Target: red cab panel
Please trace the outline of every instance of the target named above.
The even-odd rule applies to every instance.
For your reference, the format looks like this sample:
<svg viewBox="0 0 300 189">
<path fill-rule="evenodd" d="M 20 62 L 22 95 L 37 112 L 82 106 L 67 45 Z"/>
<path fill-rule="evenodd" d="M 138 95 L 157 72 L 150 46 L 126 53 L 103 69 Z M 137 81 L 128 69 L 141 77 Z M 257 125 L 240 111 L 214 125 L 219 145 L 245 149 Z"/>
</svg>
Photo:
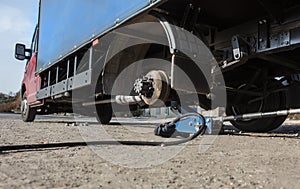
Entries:
<svg viewBox="0 0 300 189">
<path fill-rule="evenodd" d="M 23 84 L 25 85 L 26 89 L 26 94 L 29 105 L 38 104 L 42 103 L 41 102 L 36 100 L 38 99 L 36 97 L 37 92 L 40 88 L 40 79 L 39 75 L 36 75 L 37 57 L 37 53 L 34 53 L 30 60 L 28 62 L 26 66 L 24 75 Z"/>
</svg>

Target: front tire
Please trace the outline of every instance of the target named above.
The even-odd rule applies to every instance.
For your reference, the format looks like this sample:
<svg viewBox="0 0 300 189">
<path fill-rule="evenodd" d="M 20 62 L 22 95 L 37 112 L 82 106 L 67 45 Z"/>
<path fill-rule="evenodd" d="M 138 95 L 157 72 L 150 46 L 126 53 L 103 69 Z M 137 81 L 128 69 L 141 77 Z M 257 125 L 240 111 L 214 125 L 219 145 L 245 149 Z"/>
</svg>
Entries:
<svg viewBox="0 0 300 189">
<path fill-rule="evenodd" d="M 25 122 L 33 122 L 35 120 L 36 114 L 36 108 L 33 108 L 29 106 L 27 99 L 26 92 L 24 92 L 22 99 L 21 106 L 21 110 L 22 120 Z"/>
<path fill-rule="evenodd" d="M 96 106 L 97 115 L 96 117 L 99 123 L 104 124 L 109 124 L 110 120 L 111 122 L 113 112 L 112 109 L 112 108 L 111 104 L 99 104 L 97 105 Z"/>
</svg>

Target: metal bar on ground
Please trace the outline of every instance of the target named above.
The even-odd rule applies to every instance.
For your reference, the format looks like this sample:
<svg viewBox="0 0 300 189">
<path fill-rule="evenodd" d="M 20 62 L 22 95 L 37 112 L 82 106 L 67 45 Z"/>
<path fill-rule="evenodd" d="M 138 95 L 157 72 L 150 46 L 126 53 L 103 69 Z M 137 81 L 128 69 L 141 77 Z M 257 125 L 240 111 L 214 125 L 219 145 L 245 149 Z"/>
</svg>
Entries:
<svg viewBox="0 0 300 189">
<path fill-rule="evenodd" d="M 275 117 L 280 116 L 285 116 L 289 115 L 300 114 L 300 109 L 291 109 L 289 110 L 285 110 L 269 112 L 261 113 L 263 112 L 255 113 L 246 114 L 233 116 L 228 116 L 221 118 L 223 117 L 218 118 L 214 118 L 214 120 L 231 121 L 243 120 L 250 119 L 259 119 Z"/>
<path fill-rule="evenodd" d="M 100 104 L 104 104 L 115 103 L 123 105 L 134 104 L 143 103 L 143 99 L 142 101 L 141 97 L 137 96 L 129 96 L 117 95 L 116 97 L 111 99 L 103 100 L 92 102 L 83 103 L 83 106 L 90 106 Z"/>
</svg>

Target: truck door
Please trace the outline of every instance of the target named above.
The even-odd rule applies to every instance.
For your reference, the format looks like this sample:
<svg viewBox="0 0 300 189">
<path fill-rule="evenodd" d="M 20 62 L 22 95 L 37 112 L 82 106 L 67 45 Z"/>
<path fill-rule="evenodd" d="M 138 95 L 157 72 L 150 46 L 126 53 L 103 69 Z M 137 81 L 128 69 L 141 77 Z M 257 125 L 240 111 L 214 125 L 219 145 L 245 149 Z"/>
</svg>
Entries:
<svg viewBox="0 0 300 189">
<path fill-rule="evenodd" d="M 38 104 L 40 104 L 39 103 L 36 98 L 37 91 L 39 90 L 40 86 L 40 79 L 39 75 L 36 75 L 37 61 L 37 39 L 38 29 L 37 27 L 35 31 L 33 37 L 31 46 L 32 54 L 31 58 L 29 60 L 26 65 L 24 77 L 24 82 L 26 86 L 26 92 L 27 98 L 29 105 Z"/>
</svg>

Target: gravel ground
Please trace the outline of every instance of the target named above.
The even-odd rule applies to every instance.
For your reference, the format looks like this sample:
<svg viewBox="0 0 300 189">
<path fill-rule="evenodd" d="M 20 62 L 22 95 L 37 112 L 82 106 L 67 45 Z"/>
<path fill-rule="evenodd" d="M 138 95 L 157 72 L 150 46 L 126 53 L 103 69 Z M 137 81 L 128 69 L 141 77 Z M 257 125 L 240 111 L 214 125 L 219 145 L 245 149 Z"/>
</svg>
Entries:
<svg viewBox="0 0 300 189">
<path fill-rule="evenodd" d="M 175 147 L 125 146 L 114 146 L 106 145 L 95 147 L 58 148 L 20 151 L 9 151 L 0 153 L 0 188 L 288 188 L 300 188 L 300 139 L 299 135 L 300 129 L 300 122 L 288 122 L 281 128 L 271 133 L 263 134 L 240 133 L 232 130 L 231 126 L 225 127 L 230 130 L 218 136 L 208 150 L 201 151 L 201 141 L 203 147 L 203 139 L 199 138 L 188 144 Z M 66 126 L 64 122 L 71 120 L 63 118 L 41 117 L 34 123 L 23 123 L 18 116 L 1 114 L 0 119 L 0 146 L 20 144 L 81 141 L 94 138 L 86 138 L 86 131 L 97 131 L 96 138 L 108 136 L 99 134 L 99 130 L 104 129 L 105 133 L 121 140 L 148 140 L 157 141 L 162 139 L 152 136 L 152 123 L 143 122 L 143 127 L 138 127 L 141 123 L 132 124 L 129 120 L 124 120 L 117 124 L 101 127 L 91 120 L 88 127 L 84 126 L 75 127 Z M 145 165 L 145 168 L 132 168 L 132 165 Z M 215 138 L 213 136 L 209 136 L 205 139 Z"/>
</svg>

